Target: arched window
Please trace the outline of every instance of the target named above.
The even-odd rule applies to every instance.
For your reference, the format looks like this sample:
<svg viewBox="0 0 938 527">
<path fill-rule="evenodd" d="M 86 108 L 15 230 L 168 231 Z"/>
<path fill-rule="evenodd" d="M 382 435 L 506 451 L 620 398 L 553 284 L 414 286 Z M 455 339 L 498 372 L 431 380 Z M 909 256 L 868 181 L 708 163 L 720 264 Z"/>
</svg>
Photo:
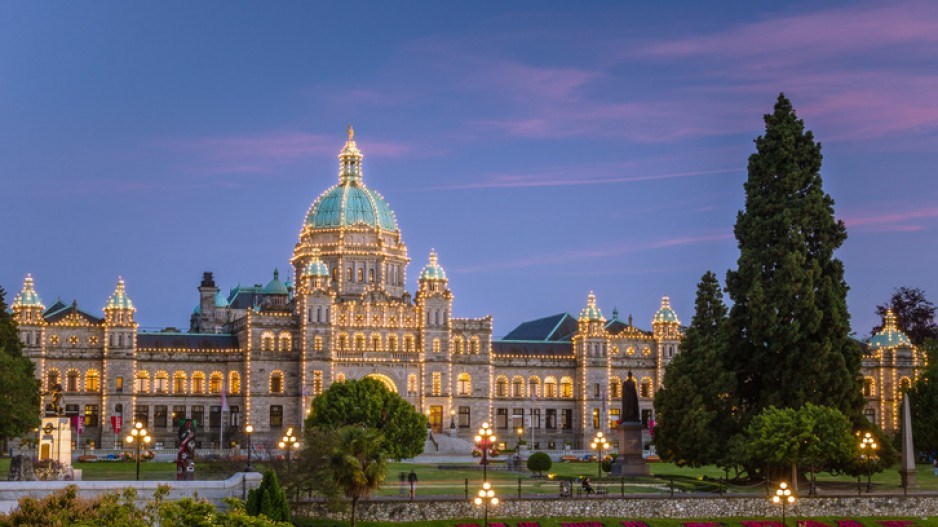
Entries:
<svg viewBox="0 0 938 527">
<path fill-rule="evenodd" d="M 173 376 L 173 393 L 178 394 L 182 394 L 186 393 L 187 381 L 187 374 L 182 371 L 176 371 Z"/>
<path fill-rule="evenodd" d="M 434 338 L 432 344 L 432 349 L 433 353 L 440 353 L 441 349 L 441 343 L 440 339 L 436 338 Z"/>
<path fill-rule="evenodd" d="M 169 377 L 168 372 L 160 370 L 155 375 L 154 392 L 164 394 L 168 392 L 169 388 Z"/>
<path fill-rule="evenodd" d="M 134 393 L 148 393 L 150 390 L 150 375 L 148 371 L 144 370 L 139 370 L 136 374 L 134 381 Z"/>
<path fill-rule="evenodd" d="M 290 334 L 286 332 L 282 332 L 279 336 L 279 347 L 280 351 L 290 351 L 292 348 L 292 339 Z"/>
<path fill-rule="evenodd" d="M 374 283 L 375 281 L 375 273 L 374 269 L 369 269 L 368 275 L 369 277 L 369 281 L 370 283 Z"/>
<path fill-rule="evenodd" d="M 544 384 L 544 397 L 551 398 L 557 397 L 557 382 L 555 378 L 550 376 L 545 379 Z"/>
<path fill-rule="evenodd" d="M 473 337 L 471 338 L 469 346 L 469 353 L 472 354 L 478 354 L 479 352 L 479 341 L 478 337 Z"/>
<path fill-rule="evenodd" d="M 388 336 L 388 351 L 393 352 L 398 352 L 398 339 L 397 335 L 392 334 Z"/>
<path fill-rule="evenodd" d="M 346 377 L 344 373 L 338 373 L 335 378 L 335 382 L 339 383 L 340 382 L 344 382 L 346 379 Z"/>
<path fill-rule="evenodd" d="M 522 376 L 518 375 L 513 377 L 512 382 L 512 397 L 525 397 L 525 381 Z"/>
<path fill-rule="evenodd" d="M 865 377 L 863 385 L 863 395 L 866 397 L 875 397 L 875 381 L 873 377 Z"/>
<path fill-rule="evenodd" d="M 229 390 L 231 394 L 241 394 L 241 381 L 239 372 L 235 371 L 231 371 L 229 374 Z"/>
<path fill-rule="evenodd" d="M 414 351 L 414 337 L 409 334 L 404 336 L 404 351 L 409 353 Z"/>
<path fill-rule="evenodd" d="M 467 373 L 460 373 L 457 379 L 457 391 L 458 395 L 466 396 L 471 395 L 472 385 L 471 380 L 471 376 Z"/>
<path fill-rule="evenodd" d="M 348 351 L 348 337 L 345 333 L 338 335 L 338 347 L 340 351 Z"/>
<path fill-rule="evenodd" d="M 376 352 L 381 351 L 381 338 L 380 334 L 374 333 L 371 338 L 372 340 L 372 349 Z"/>
<path fill-rule="evenodd" d="M 610 379 L 609 391 L 610 397 L 615 398 L 621 397 L 621 379 L 617 376 L 612 376 Z"/>
<path fill-rule="evenodd" d="M 408 395 L 416 395 L 418 391 L 417 375 L 413 374 L 409 374 L 407 378 L 407 387 Z"/>
<path fill-rule="evenodd" d="M 209 392 L 213 394 L 217 394 L 221 393 L 223 389 L 224 377 L 223 373 L 216 371 L 211 373 L 209 380 Z"/>
<path fill-rule="evenodd" d="M 464 342 L 462 337 L 455 337 L 453 340 L 453 352 L 456 356 L 463 353 L 463 346 Z"/>
<path fill-rule="evenodd" d="M 361 352 L 365 352 L 365 346 L 366 342 L 364 334 L 358 333 L 354 336 L 355 346 L 355 351 Z"/>
<path fill-rule="evenodd" d="M 352 267 L 348 267 L 347 270 L 347 281 L 350 282 L 353 280 L 353 271 Z"/>
<path fill-rule="evenodd" d="M 191 393 L 196 394 L 201 394 L 205 393 L 206 383 L 206 378 L 204 373 L 200 371 L 193 372 L 192 378 Z"/>
<path fill-rule="evenodd" d="M 497 377 L 496 382 L 496 397 L 507 397 L 509 392 L 508 391 L 508 378 L 502 375 Z"/>
<path fill-rule="evenodd" d="M 53 368 L 47 371 L 47 390 L 51 391 L 55 386 L 60 384 L 60 374 L 59 370 Z"/>
<path fill-rule="evenodd" d="M 573 398 L 573 380 L 569 377 L 563 377 L 560 382 L 560 397 L 565 398 Z"/>
<path fill-rule="evenodd" d="M 338 269 L 335 267 L 333 267 L 331 272 L 332 276 L 332 280 L 333 282 L 337 282 L 338 280 Z"/>
<path fill-rule="evenodd" d="M 274 370 L 270 375 L 270 393 L 279 394 L 284 393 L 284 384 L 283 373 L 278 370 Z"/>
<path fill-rule="evenodd" d="M 261 336 L 261 351 L 274 351 L 275 345 L 274 334 L 270 332 L 264 332 Z"/>
<path fill-rule="evenodd" d="M 86 371 L 85 378 L 85 392 L 95 392 L 99 391 L 100 387 L 100 379 L 98 371 L 95 369 L 90 369 Z"/>
<path fill-rule="evenodd" d="M 323 348 L 323 341 L 322 337 L 317 335 L 314 339 L 313 343 L 314 351 L 320 352 Z"/>
<path fill-rule="evenodd" d="M 640 396 L 644 398 L 649 398 L 653 396 L 652 384 L 652 380 L 648 377 L 643 377 L 641 381 L 640 390 Z"/>
<path fill-rule="evenodd" d="M 357 274 L 358 282 L 364 282 L 364 269 L 360 268 L 357 270 Z"/>
<path fill-rule="evenodd" d="M 540 397 L 540 380 L 537 376 L 533 376 L 529 378 L 528 385 L 528 392 L 531 397 Z"/>
</svg>

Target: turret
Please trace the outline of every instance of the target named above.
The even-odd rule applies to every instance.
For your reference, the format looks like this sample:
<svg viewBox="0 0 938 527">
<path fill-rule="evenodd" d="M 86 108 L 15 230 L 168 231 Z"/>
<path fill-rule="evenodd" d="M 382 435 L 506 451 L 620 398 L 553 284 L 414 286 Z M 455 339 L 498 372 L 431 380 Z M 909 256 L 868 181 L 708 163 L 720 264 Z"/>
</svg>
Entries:
<svg viewBox="0 0 938 527">
<path fill-rule="evenodd" d="M 327 289 L 329 285 L 329 270 L 325 263 L 320 259 L 318 249 L 313 249 L 310 259 L 304 268 L 301 274 L 299 283 L 301 293 L 307 293 Z"/>
<path fill-rule="evenodd" d="M 452 295 L 448 287 L 448 280 L 444 270 L 439 263 L 438 256 L 435 250 L 430 250 L 428 263 L 422 270 L 419 276 L 417 294 L 415 299 L 423 314 L 425 328 L 445 328 L 449 326 L 449 316 L 452 299 Z"/>
<path fill-rule="evenodd" d="M 119 278 L 114 292 L 109 298 L 104 308 L 106 324 L 110 326 L 121 327 L 134 327 L 134 315 L 135 309 L 132 302 L 126 293 L 124 280 Z"/>
<path fill-rule="evenodd" d="M 680 321 L 675 311 L 671 308 L 669 297 L 663 296 L 659 310 L 655 314 L 652 321 L 654 337 L 657 342 L 658 356 L 657 362 L 658 366 L 656 374 L 657 380 L 656 384 L 659 388 L 663 385 L 664 370 L 679 352 L 680 342 L 682 335 L 680 328 Z"/>
<path fill-rule="evenodd" d="M 594 337 L 599 336 L 605 337 L 605 332 L 604 327 L 606 322 L 601 311 L 596 304 L 596 298 L 594 293 L 590 291 L 588 298 L 586 307 L 582 309 L 578 320 L 579 324 L 578 335 Z"/>
<path fill-rule="evenodd" d="M 214 280 L 212 272 L 204 272 L 202 280 L 199 287 L 200 300 L 199 307 L 197 311 L 198 313 L 207 317 L 212 317 L 214 310 L 216 297 L 219 292 Z"/>
<path fill-rule="evenodd" d="M 274 269 L 272 280 L 264 287 L 263 292 L 265 299 L 265 306 L 270 307 L 283 307 L 289 302 L 290 290 L 279 278 L 279 269 Z"/>
<path fill-rule="evenodd" d="M 30 273 L 26 275 L 24 282 L 23 287 L 20 293 L 16 295 L 11 306 L 14 314 L 14 318 L 18 325 L 39 325 L 42 321 L 42 313 L 45 308 L 41 299 L 35 289 L 33 279 Z"/>
</svg>

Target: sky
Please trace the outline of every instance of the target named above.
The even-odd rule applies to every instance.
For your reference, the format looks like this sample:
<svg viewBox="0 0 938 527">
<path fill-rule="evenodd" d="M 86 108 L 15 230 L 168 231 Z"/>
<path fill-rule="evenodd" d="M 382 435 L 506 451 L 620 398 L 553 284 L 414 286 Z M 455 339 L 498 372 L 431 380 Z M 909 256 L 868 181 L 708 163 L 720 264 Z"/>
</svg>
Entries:
<svg viewBox="0 0 938 527">
<path fill-rule="evenodd" d="M 739 258 L 732 227 L 744 200 L 747 159 L 779 92 L 784 92 L 823 146 L 823 182 L 849 235 L 836 256 L 845 262 L 853 330 L 864 337 L 877 322 L 874 309 L 898 286 L 919 287 L 938 302 L 938 2 L 555 2 L 539 0 L 506 2 L 0 2 L 0 280 L 10 302 L 30 272 L 47 307 L 58 297 L 99 315 L 119 276 L 124 277 L 142 328 L 187 327 L 202 271 L 213 271 L 220 288 L 268 282 L 275 268 L 286 269 L 309 205 L 337 179 L 337 157 L 351 122 L 364 157 L 364 182 L 384 195 L 396 215 L 412 260 L 407 279 L 411 291 L 432 247 L 449 276 L 456 317 L 494 316 L 496 337 L 523 321 L 563 312 L 578 313 L 592 290 L 607 319 L 615 308 L 645 329 L 666 294 L 684 324 L 691 322 L 696 284 L 708 269 L 723 279 Z"/>
</svg>

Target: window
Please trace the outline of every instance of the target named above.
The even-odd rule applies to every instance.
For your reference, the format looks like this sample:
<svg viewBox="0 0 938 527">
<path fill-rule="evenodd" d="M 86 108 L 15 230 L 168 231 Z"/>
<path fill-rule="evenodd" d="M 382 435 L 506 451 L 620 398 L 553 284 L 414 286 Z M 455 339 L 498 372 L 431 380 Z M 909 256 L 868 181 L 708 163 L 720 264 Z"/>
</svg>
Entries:
<svg viewBox="0 0 938 527">
<path fill-rule="evenodd" d="M 549 430 L 553 430 L 557 428 L 557 418 L 556 409 L 546 409 L 545 422 L 545 428 Z"/>
<path fill-rule="evenodd" d="M 519 376 L 515 376 L 512 380 L 512 397 L 524 397 L 525 395 L 524 391 L 525 385 L 525 381 L 523 377 Z"/>
<path fill-rule="evenodd" d="M 337 282 L 339 277 L 338 276 L 338 269 L 335 267 L 333 267 L 331 272 L 332 276 L 332 280 L 333 282 Z"/>
<path fill-rule="evenodd" d="M 562 377 L 560 384 L 560 396 L 564 398 L 573 398 L 573 382 L 571 378 L 567 377 Z"/>
<path fill-rule="evenodd" d="M 460 336 L 453 339 L 453 353 L 458 355 L 463 353 L 463 340 Z"/>
<path fill-rule="evenodd" d="M 209 385 L 209 389 L 210 393 L 215 394 L 220 394 L 223 389 L 224 376 L 221 372 L 215 371 L 210 376 Z"/>
<path fill-rule="evenodd" d="M 357 276 L 358 282 L 364 282 L 364 269 L 360 268 L 357 271 Z"/>
<path fill-rule="evenodd" d="M 210 406 L 209 423 L 209 428 L 212 429 L 217 430 L 221 428 L 222 415 L 222 411 L 221 406 Z"/>
<path fill-rule="evenodd" d="M 100 378 L 97 370 L 91 369 L 86 371 L 85 378 L 85 392 L 95 392 L 99 391 L 100 387 Z"/>
<path fill-rule="evenodd" d="M 875 380 L 871 377 L 865 377 L 863 385 L 863 395 L 866 397 L 875 397 Z"/>
<path fill-rule="evenodd" d="M 146 405 L 134 405 L 134 423 L 130 425 L 133 426 L 137 423 L 142 423 L 145 428 L 149 426 L 149 407 Z"/>
<path fill-rule="evenodd" d="M 350 267 L 348 267 L 347 270 L 347 281 L 351 282 L 353 279 L 353 269 Z"/>
<path fill-rule="evenodd" d="M 470 428 L 470 406 L 460 406 L 458 409 L 458 424 L 459 428 Z"/>
<path fill-rule="evenodd" d="M 900 396 L 904 392 L 910 390 L 912 385 L 911 380 L 907 377 L 901 377 L 899 384 L 899 390 Z"/>
<path fill-rule="evenodd" d="M 200 371 L 195 371 L 192 376 L 192 388 L 191 393 L 196 394 L 201 394 L 205 393 L 206 384 L 205 379 L 205 374 Z"/>
<path fill-rule="evenodd" d="M 540 396 L 540 379 L 535 376 L 529 379 L 528 384 L 528 392 L 530 397 L 536 397 Z"/>
<path fill-rule="evenodd" d="M 72 369 L 67 372 L 66 377 L 66 392 L 77 392 L 79 389 L 79 381 L 80 375 L 78 371 Z"/>
<path fill-rule="evenodd" d="M 431 392 L 433 396 L 441 396 L 441 372 L 433 372 L 432 375 L 432 392 Z"/>
<path fill-rule="evenodd" d="M 499 376 L 496 380 L 496 397 L 508 397 L 508 381 L 507 377 L 503 376 Z"/>
<path fill-rule="evenodd" d="M 186 406 L 180 405 L 174 405 L 173 408 L 172 421 L 172 425 L 174 428 L 178 428 L 182 422 L 187 416 L 186 410 Z"/>
<path fill-rule="evenodd" d="M 369 269 L 368 275 L 369 279 L 368 281 L 371 283 L 374 283 L 375 279 L 375 273 L 374 269 Z"/>
<path fill-rule="evenodd" d="M 388 351 L 393 352 L 398 352 L 398 337 L 393 334 L 388 336 Z"/>
<path fill-rule="evenodd" d="M 409 353 L 414 351 L 414 340 L 413 336 L 408 334 L 404 338 L 404 351 Z"/>
<path fill-rule="evenodd" d="M 321 395 L 323 388 L 323 382 L 322 380 L 323 376 L 322 371 L 314 371 L 313 374 L 312 390 L 312 394 L 315 396 Z"/>
<path fill-rule="evenodd" d="M 154 427 L 159 428 L 167 428 L 167 405 L 158 405 L 154 407 Z"/>
<path fill-rule="evenodd" d="M 231 371 L 229 374 L 229 392 L 232 394 L 240 394 L 241 390 L 240 374 L 236 371 Z"/>
<path fill-rule="evenodd" d="M 187 376 L 185 372 L 179 371 L 174 373 L 173 382 L 173 393 L 180 394 L 186 393 L 187 380 Z"/>
<path fill-rule="evenodd" d="M 274 351 L 274 337 L 273 333 L 269 332 L 264 332 L 261 336 L 261 351 Z"/>
<path fill-rule="evenodd" d="M 323 348 L 323 341 L 322 337 L 317 335 L 314 339 L 314 351 L 321 352 Z"/>
<path fill-rule="evenodd" d="M 99 419 L 99 405 L 85 405 L 84 410 L 84 424 L 83 422 L 85 428 L 94 428 L 98 427 Z"/>
<path fill-rule="evenodd" d="M 864 410 L 864 415 L 868 421 L 872 424 L 876 424 L 876 414 L 875 410 L 871 408 L 868 408 Z"/>
<path fill-rule="evenodd" d="M 530 426 L 536 429 L 541 429 L 541 410 L 536 408 L 530 410 Z"/>
<path fill-rule="evenodd" d="M 652 397 L 652 382 L 650 378 L 644 377 L 641 382 L 640 392 L 640 396 L 644 398 L 648 398 Z"/>
<path fill-rule="evenodd" d="M 544 397 L 553 398 L 557 396 L 557 383 L 555 377 L 547 377 L 544 382 Z"/>
<path fill-rule="evenodd" d="M 47 390 L 51 391 L 56 385 L 60 384 L 60 377 L 59 379 L 60 374 L 57 369 L 52 369 L 47 372 Z"/>
<path fill-rule="evenodd" d="M 150 376 L 148 371 L 143 370 L 137 372 L 134 381 L 134 393 L 148 393 L 150 389 Z"/>
<path fill-rule="evenodd" d="M 291 351 L 292 347 L 292 336 L 288 333 L 284 332 L 279 335 L 279 351 Z"/>
<path fill-rule="evenodd" d="M 611 398 L 617 398 L 621 397 L 621 380 L 618 376 L 613 376 L 610 380 L 609 391 Z"/>
<path fill-rule="evenodd" d="M 564 430 L 573 430 L 573 409 L 562 409 L 562 417 L 561 428 Z"/>
<path fill-rule="evenodd" d="M 653 418 L 653 411 L 650 409 L 642 409 L 641 412 L 641 420 L 644 426 L 647 428 L 649 423 Z"/>
<path fill-rule="evenodd" d="M 593 394 L 594 397 L 600 397 L 601 392 L 600 383 L 594 383 L 594 387 Z"/>
<path fill-rule="evenodd" d="M 68 416 L 77 416 L 79 413 L 79 405 L 75 404 L 66 404 L 65 407 L 65 414 Z"/>
<path fill-rule="evenodd" d="M 123 392 L 123 376 L 119 376 L 115 378 L 115 391 L 119 393 Z"/>
<path fill-rule="evenodd" d="M 155 392 L 160 393 L 167 393 L 169 385 L 169 377 L 167 371 L 158 371 L 155 376 L 155 381 L 154 388 Z"/>
<path fill-rule="evenodd" d="M 236 427 L 240 427 L 240 410 L 239 406 L 231 406 L 230 409 L 229 420 L 230 426 Z"/>
<path fill-rule="evenodd" d="M 381 336 L 378 334 L 373 334 L 371 340 L 372 338 L 372 346 L 371 346 L 373 351 L 377 352 L 381 350 Z"/>
<path fill-rule="evenodd" d="M 340 382 L 344 382 L 346 379 L 346 377 L 344 373 L 338 373 L 335 378 L 335 382 L 340 383 Z"/>
<path fill-rule="evenodd" d="M 416 395 L 418 390 L 417 381 L 417 376 L 414 374 L 409 374 L 407 380 L 407 387 L 408 395 Z"/>
<path fill-rule="evenodd" d="M 597 407 L 592 410 L 592 420 L 593 428 L 595 429 L 599 429 L 600 427 L 600 411 Z"/>
<path fill-rule="evenodd" d="M 204 420 L 204 406 L 200 405 L 192 405 L 191 418 L 192 420 L 196 421 L 197 428 L 201 428 L 205 425 Z"/>
<path fill-rule="evenodd" d="M 440 339 L 436 338 L 432 340 L 432 351 L 437 354 L 440 353 L 441 349 L 441 343 Z"/>
<path fill-rule="evenodd" d="M 496 427 L 502 429 L 506 429 L 508 426 L 508 409 L 504 408 L 500 408 L 496 410 Z"/>
<path fill-rule="evenodd" d="M 269 407 L 269 420 L 271 428 L 282 428 L 283 424 L 283 407 L 280 405 L 273 405 Z"/>
<path fill-rule="evenodd" d="M 479 341 L 478 337 L 472 337 L 470 341 L 469 348 L 469 353 L 472 354 L 478 354 L 479 352 Z"/>
<path fill-rule="evenodd" d="M 338 346 L 340 351 L 348 351 L 348 339 L 347 335 L 343 334 L 340 334 L 338 338 Z"/>
<path fill-rule="evenodd" d="M 514 408 L 512 412 L 512 428 L 516 431 L 519 429 L 524 427 L 524 408 Z"/>
<path fill-rule="evenodd" d="M 617 426 L 620 419 L 620 408 L 611 408 L 609 411 L 609 428 L 611 429 Z"/>
<path fill-rule="evenodd" d="M 471 376 L 467 373 L 461 373 L 457 379 L 457 394 L 465 396 L 471 395 L 472 386 L 471 385 Z"/>
<path fill-rule="evenodd" d="M 278 394 L 283 393 L 284 389 L 283 377 L 283 373 L 279 370 L 271 373 L 270 376 L 269 389 L 270 387 L 270 393 Z"/>
</svg>

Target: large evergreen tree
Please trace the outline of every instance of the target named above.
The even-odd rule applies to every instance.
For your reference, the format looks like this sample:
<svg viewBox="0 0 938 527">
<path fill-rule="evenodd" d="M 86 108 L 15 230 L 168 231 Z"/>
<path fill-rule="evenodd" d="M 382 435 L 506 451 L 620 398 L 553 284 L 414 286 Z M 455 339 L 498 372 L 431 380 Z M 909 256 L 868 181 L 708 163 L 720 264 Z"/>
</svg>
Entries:
<svg viewBox="0 0 938 527">
<path fill-rule="evenodd" d="M 695 304 L 695 313 L 682 345 L 682 351 L 669 365 L 665 372 L 663 387 L 655 396 L 657 421 L 654 433 L 656 449 L 663 458 L 681 465 L 727 464 L 727 443 L 735 431 L 735 424 L 731 414 L 731 400 L 735 379 L 724 363 L 726 348 L 725 328 L 727 309 L 722 300 L 722 290 L 715 274 L 708 270 L 698 285 Z"/>
<path fill-rule="evenodd" d="M 33 362 L 22 353 L 22 346 L 15 323 L 7 310 L 7 305 L 5 301 L 5 291 L 0 286 L 0 442 L 22 435 L 39 424 L 40 406 L 40 389 L 39 382 L 36 378 Z"/>
<path fill-rule="evenodd" d="M 892 309 L 896 315 L 900 329 L 907 334 L 913 343 L 918 346 L 924 346 L 928 340 L 938 340 L 938 325 L 935 321 L 936 307 L 926 298 L 924 290 L 917 288 L 900 287 L 896 288 L 888 303 L 877 306 L 876 311 L 880 318 L 880 324 L 873 328 L 874 334 L 882 329 L 882 322 L 888 309 Z"/>
<path fill-rule="evenodd" d="M 755 140 L 756 152 L 749 157 L 745 210 L 738 212 L 735 233 L 740 251 L 737 269 L 727 273 L 727 290 L 734 303 L 728 321 L 729 348 L 737 378 L 736 401 L 744 423 L 767 406 L 796 408 L 809 403 L 837 408 L 859 424 L 862 401 L 859 382 L 860 350 L 848 337 L 849 327 L 843 264 L 833 255 L 846 239 L 845 225 L 834 218 L 833 199 L 823 191 L 821 175 L 821 146 L 796 115 L 790 101 L 781 93 L 771 114 L 765 115 L 766 133 Z"/>
</svg>

